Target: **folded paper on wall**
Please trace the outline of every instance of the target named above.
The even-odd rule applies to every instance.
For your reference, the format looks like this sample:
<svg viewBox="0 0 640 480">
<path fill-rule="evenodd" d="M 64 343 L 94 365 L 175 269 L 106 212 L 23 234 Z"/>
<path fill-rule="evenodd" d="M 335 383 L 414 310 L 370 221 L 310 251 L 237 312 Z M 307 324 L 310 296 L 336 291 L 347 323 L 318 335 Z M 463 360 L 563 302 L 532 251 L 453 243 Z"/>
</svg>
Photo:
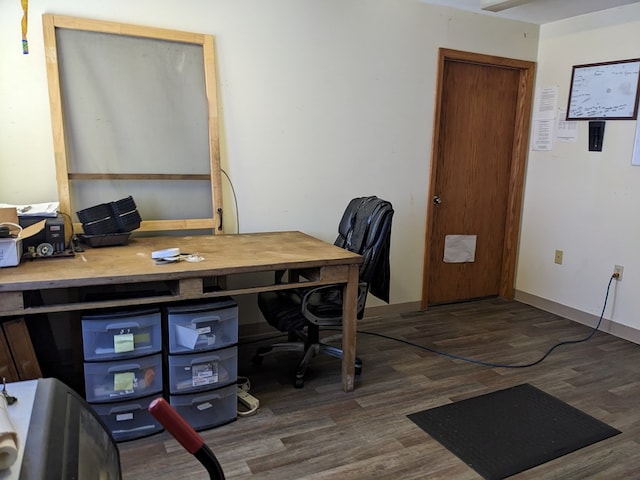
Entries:
<svg viewBox="0 0 640 480">
<path fill-rule="evenodd" d="M 443 261 L 446 263 L 459 263 L 474 262 L 475 260 L 476 243 L 477 235 L 446 235 L 445 239 L 444 256 Z"/>
</svg>

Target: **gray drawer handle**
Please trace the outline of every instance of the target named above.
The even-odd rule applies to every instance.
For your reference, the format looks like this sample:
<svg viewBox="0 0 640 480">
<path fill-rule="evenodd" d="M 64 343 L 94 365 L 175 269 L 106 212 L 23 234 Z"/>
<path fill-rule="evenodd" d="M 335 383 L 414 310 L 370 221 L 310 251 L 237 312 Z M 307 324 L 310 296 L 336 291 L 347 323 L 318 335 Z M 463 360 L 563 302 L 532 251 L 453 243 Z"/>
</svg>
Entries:
<svg viewBox="0 0 640 480">
<path fill-rule="evenodd" d="M 127 365 L 122 365 L 114 366 L 108 369 L 108 373 L 128 372 L 129 371 L 140 370 L 142 369 L 140 365 L 138 364 L 129 364 Z"/>
<path fill-rule="evenodd" d="M 217 362 L 221 361 L 219 356 L 211 356 L 209 357 L 202 357 L 195 359 L 191 360 L 191 365 L 197 365 L 209 362 Z"/>
<path fill-rule="evenodd" d="M 126 406 L 114 407 L 109 410 L 109 414 L 129 413 L 135 410 L 142 410 L 142 406 L 139 404 L 127 404 Z"/>
<path fill-rule="evenodd" d="M 213 395 L 195 397 L 192 402 L 193 405 L 201 404 L 214 400 L 220 400 L 222 397 L 218 394 L 211 394 Z"/>
<path fill-rule="evenodd" d="M 198 317 L 191 320 L 191 323 L 195 324 L 207 322 L 220 322 L 221 318 L 218 316 L 205 316 L 203 317 Z"/>
<path fill-rule="evenodd" d="M 124 322 L 120 323 L 116 323 L 107 325 L 106 328 L 107 331 L 112 330 L 117 330 L 131 328 L 140 328 L 140 327 L 139 323 L 135 322 Z"/>
</svg>

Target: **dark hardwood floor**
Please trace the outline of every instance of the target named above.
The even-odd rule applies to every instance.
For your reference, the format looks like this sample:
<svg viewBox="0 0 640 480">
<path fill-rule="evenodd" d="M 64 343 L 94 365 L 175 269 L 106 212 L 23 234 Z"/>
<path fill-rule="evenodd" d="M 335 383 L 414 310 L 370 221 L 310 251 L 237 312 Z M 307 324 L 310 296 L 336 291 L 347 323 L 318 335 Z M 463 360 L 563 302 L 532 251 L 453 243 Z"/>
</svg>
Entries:
<svg viewBox="0 0 640 480">
<path fill-rule="evenodd" d="M 256 347 L 267 342 L 240 345 L 239 372 L 251 380 L 251 392 L 262 404 L 256 414 L 200 434 L 222 464 L 227 479 L 453 479 L 480 479 L 478 474 L 405 417 L 411 413 L 527 382 L 622 431 L 623 433 L 512 477 L 516 479 L 617 479 L 640 478 L 640 346 L 598 331 L 589 341 L 559 347 L 541 363 L 527 368 L 501 368 L 479 365 L 429 352 L 406 344 L 363 333 L 358 334 L 358 353 L 365 366 L 353 393 L 341 391 L 339 360 L 317 356 L 304 389 L 295 389 L 290 381 L 296 355 L 282 354 L 266 358 L 260 367 L 250 362 Z M 387 335 L 446 352 L 486 362 L 521 365 L 537 361 L 557 342 L 585 338 L 592 332 L 590 328 L 517 302 L 494 299 L 432 308 L 426 312 L 366 318 L 359 322 L 359 330 Z M 209 479 L 202 465 L 166 432 L 154 436 L 119 444 L 124 480 Z"/>
</svg>

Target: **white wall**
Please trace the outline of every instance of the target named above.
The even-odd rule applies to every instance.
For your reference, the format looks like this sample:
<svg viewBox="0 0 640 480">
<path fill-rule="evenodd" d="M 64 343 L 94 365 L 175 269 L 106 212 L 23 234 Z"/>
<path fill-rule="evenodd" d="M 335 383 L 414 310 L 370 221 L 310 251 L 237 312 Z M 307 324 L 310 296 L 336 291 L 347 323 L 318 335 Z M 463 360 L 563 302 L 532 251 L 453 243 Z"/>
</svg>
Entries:
<svg viewBox="0 0 640 480">
<path fill-rule="evenodd" d="M 615 263 L 624 266 L 623 280 L 613 287 L 605 317 L 617 323 L 640 330 L 640 296 L 637 289 L 640 284 L 640 226 L 638 210 L 640 203 L 640 167 L 631 166 L 631 155 L 635 137 L 636 121 L 607 121 L 602 152 L 588 152 L 588 122 L 579 122 L 577 143 L 555 143 L 552 152 L 530 152 L 526 180 L 522 229 L 516 289 L 598 317 L 602 311 L 606 288 Z M 566 108 L 573 65 L 640 58 L 640 4 L 635 4 L 546 25 L 541 28 L 538 60 L 537 89 L 555 85 L 559 87 L 559 105 Z M 557 248 L 564 251 L 563 265 L 554 264 L 554 252 Z"/>
<path fill-rule="evenodd" d="M 298 229 L 333 242 L 337 223 L 348 200 L 355 196 L 375 194 L 391 201 L 395 207 L 391 260 L 392 264 L 391 303 L 417 302 L 421 297 L 423 252 L 438 47 L 443 47 L 529 60 L 537 59 L 538 26 L 428 5 L 415 0 L 190 0 L 175 1 L 139 0 L 31 0 L 29 7 L 29 55 L 22 55 L 20 27 L 22 12 L 18 0 L 0 0 L 0 202 L 19 203 L 42 202 L 57 198 L 41 22 L 43 12 L 208 33 L 216 37 L 221 115 L 222 163 L 232 180 L 238 197 L 241 232 Z M 234 232 L 236 228 L 231 202 L 226 202 L 226 232 Z M 632 265 L 624 257 L 615 261 Z"/>
</svg>

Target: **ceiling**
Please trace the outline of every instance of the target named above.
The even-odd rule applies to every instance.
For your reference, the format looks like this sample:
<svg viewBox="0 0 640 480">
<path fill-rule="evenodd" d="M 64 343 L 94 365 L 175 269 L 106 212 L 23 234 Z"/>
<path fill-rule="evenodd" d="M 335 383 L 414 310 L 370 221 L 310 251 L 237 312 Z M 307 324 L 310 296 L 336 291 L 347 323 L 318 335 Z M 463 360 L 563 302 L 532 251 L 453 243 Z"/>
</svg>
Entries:
<svg viewBox="0 0 640 480">
<path fill-rule="evenodd" d="M 540 25 L 572 17 L 634 3 L 640 3 L 640 0 L 419 0 L 425 3 L 442 5 L 463 10 L 532 23 Z M 493 5 L 493 9 L 500 9 L 500 11 L 482 10 L 481 5 Z"/>
</svg>

